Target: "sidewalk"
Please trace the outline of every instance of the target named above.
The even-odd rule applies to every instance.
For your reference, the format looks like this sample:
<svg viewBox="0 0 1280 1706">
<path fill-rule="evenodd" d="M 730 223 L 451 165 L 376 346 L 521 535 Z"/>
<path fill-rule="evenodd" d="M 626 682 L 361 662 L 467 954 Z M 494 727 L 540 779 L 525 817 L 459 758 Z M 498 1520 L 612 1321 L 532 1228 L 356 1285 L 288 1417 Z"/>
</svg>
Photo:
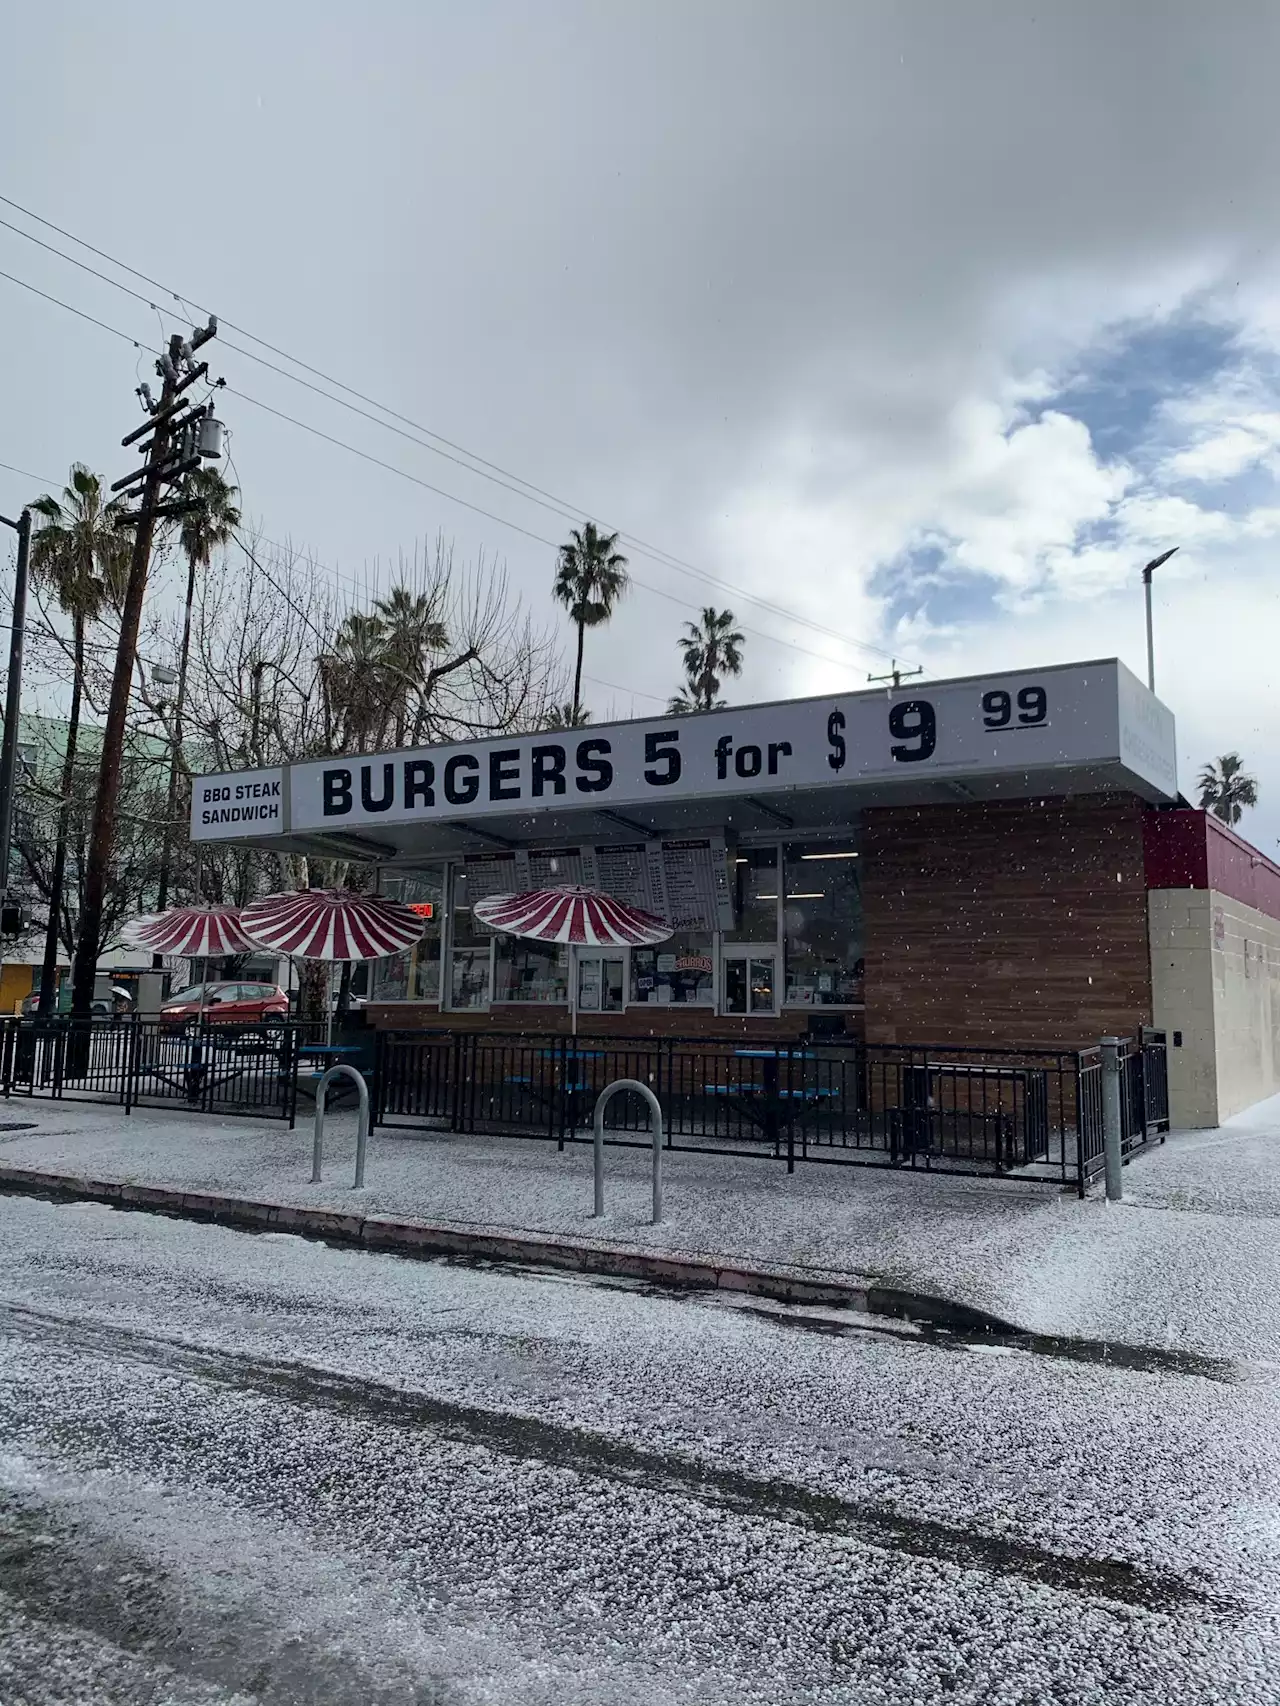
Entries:
<svg viewBox="0 0 1280 1706">
<path fill-rule="evenodd" d="M 1031 1331 L 1069 1333 L 1257 1359 L 1280 1357 L 1280 1097 L 1212 1132 L 1178 1135 L 1125 1170 L 1126 1201 L 1080 1200 L 1044 1185 L 803 1164 L 791 1177 L 774 1161 L 664 1153 L 666 1222 L 649 1226 L 649 1152 L 612 1148 L 606 1151 L 606 1219 L 591 1220 L 591 1146 L 571 1145 L 562 1154 L 545 1141 L 375 1131 L 370 1140 L 365 1190 L 353 1192 L 354 1115 L 334 1112 L 326 1125 L 325 1184 L 310 1186 L 312 1129 L 239 1120 L 11 1099 L 2 1119 L 36 1122 L 37 1131 L 0 1133 L 0 1165 L 422 1222 L 441 1227 L 539 1235 L 582 1244 L 661 1253 L 934 1294 L 1006 1318 Z"/>
</svg>

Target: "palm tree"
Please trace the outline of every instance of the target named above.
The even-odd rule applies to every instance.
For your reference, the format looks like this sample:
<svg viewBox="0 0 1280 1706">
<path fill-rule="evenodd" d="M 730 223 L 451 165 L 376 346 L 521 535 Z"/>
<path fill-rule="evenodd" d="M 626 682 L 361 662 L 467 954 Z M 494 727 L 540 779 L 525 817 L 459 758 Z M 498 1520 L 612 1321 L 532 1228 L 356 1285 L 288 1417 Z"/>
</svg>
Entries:
<svg viewBox="0 0 1280 1706">
<path fill-rule="evenodd" d="M 733 627 L 735 619 L 733 611 L 705 607 L 698 623 L 686 623 L 686 635 L 679 640 L 688 688 L 672 700 L 669 709 L 673 712 L 684 707 L 685 701 L 691 710 L 704 711 L 722 708 L 724 703 L 718 699 L 722 675 L 740 676 L 745 635 Z"/>
<path fill-rule="evenodd" d="M 591 712 L 585 707 L 576 708 L 570 703 L 550 707 L 544 715 L 541 727 L 548 731 L 560 731 L 587 726 L 590 722 Z"/>
<path fill-rule="evenodd" d="M 184 499 L 198 505 L 183 516 L 178 535 L 188 566 L 177 688 L 171 730 L 171 751 L 167 809 L 156 908 L 161 911 L 167 905 L 171 858 L 171 842 L 182 756 L 183 719 L 186 693 L 192 614 L 198 572 L 207 569 L 215 552 L 230 541 L 242 518 L 235 501 L 239 490 L 228 483 L 216 468 L 199 468 L 190 474 L 184 484 Z"/>
<path fill-rule="evenodd" d="M 403 746 L 408 729 L 410 706 L 416 691 L 420 703 L 414 722 L 415 744 L 422 732 L 424 686 L 430 674 L 432 658 L 447 649 L 450 637 L 441 616 L 439 592 L 412 592 L 402 584 L 392 588 L 386 598 L 375 602 L 374 613 L 384 626 L 380 672 L 383 678 L 394 728 L 394 746 Z"/>
<path fill-rule="evenodd" d="M 1203 767 L 1197 783 L 1201 791 L 1200 808 L 1210 810 L 1222 821 L 1233 826 L 1239 823 L 1245 807 L 1251 807 L 1257 804 L 1258 786 L 1256 780 L 1245 773 L 1238 753 L 1227 753 Z"/>
<path fill-rule="evenodd" d="M 319 658 L 319 676 L 331 729 L 330 742 L 339 750 L 364 750 L 370 742 L 375 750 L 387 716 L 384 665 L 388 644 L 388 626 L 376 612 L 351 611 L 336 631 L 332 647 Z M 332 727 L 340 718 L 341 730 Z"/>
<path fill-rule="evenodd" d="M 106 601 L 120 602 L 131 552 L 131 540 L 119 524 L 121 505 L 105 501 L 101 479 L 82 464 L 74 464 L 61 499 L 45 493 L 30 506 L 42 522 L 31 546 L 30 567 L 33 581 L 47 589 L 72 624 L 73 679 L 62 770 L 54 863 L 50 880 L 49 911 L 40 984 L 40 1015 L 49 1015 L 54 999 L 61 909 L 66 867 L 70 804 L 72 798 L 84 680 L 86 629 L 100 618 Z"/>
<path fill-rule="evenodd" d="M 577 649 L 572 707 L 575 724 L 581 708 L 581 683 L 585 628 L 606 623 L 628 586 L 627 558 L 616 550 L 618 533 L 601 534 L 593 522 L 587 522 L 581 530 L 571 530 L 570 541 L 560 547 L 553 596 L 565 606 L 577 627 Z"/>
</svg>

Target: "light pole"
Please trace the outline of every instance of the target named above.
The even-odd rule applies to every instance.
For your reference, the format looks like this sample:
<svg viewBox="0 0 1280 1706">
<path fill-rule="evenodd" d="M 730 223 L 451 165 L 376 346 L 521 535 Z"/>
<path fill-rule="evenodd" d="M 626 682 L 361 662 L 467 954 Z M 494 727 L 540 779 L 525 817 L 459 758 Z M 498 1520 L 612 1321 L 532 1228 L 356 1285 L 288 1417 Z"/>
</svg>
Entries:
<svg viewBox="0 0 1280 1706">
<path fill-rule="evenodd" d="M 1142 572 L 1145 600 L 1146 630 L 1148 673 L 1148 688 L 1154 694 L 1155 686 L 1154 653 L 1152 614 L 1152 582 L 1154 571 L 1168 561 L 1179 548 L 1176 545 L 1148 562 L 1144 567 Z"/>
</svg>

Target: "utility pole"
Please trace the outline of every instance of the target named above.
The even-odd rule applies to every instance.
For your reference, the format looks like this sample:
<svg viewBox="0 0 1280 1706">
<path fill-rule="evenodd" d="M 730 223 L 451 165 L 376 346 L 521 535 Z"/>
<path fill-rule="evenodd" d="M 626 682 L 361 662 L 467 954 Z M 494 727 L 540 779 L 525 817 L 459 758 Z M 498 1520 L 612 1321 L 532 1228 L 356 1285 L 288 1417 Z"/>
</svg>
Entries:
<svg viewBox="0 0 1280 1706">
<path fill-rule="evenodd" d="M 0 515 L 0 519 L 18 535 L 3 736 L 0 745 L 0 922 L 7 908 L 18 753 L 20 706 L 30 545 L 32 525 L 30 511 L 24 507 L 17 522 Z"/>
<path fill-rule="evenodd" d="M 923 675 L 924 671 L 922 665 L 910 671 L 899 668 L 895 659 L 891 659 L 891 672 L 880 676 L 868 675 L 867 680 L 873 684 L 890 683 L 895 691 L 899 688 L 903 680 Z"/>
<path fill-rule="evenodd" d="M 160 399 L 153 407 L 148 387 L 138 388 L 151 417 L 121 441 L 126 447 L 150 433 L 144 466 L 112 485 L 112 492 L 139 490 L 139 509 L 122 517 L 122 524 L 136 527 L 102 745 L 98 783 L 90 832 L 72 987 L 72 1016 L 85 1020 L 90 1016 L 107 877 L 112 852 L 137 645 L 156 522 L 196 508 L 192 502 L 160 502 L 163 488 L 201 465 L 201 435 L 212 422 L 211 410 L 190 407 L 183 394 L 207 373 L 207 363 L 195 364 L 192 353 L 217 334 L 214 318 L 187 341 L 176 334 L 155 367 L 163 382 Z"/>
</svg>

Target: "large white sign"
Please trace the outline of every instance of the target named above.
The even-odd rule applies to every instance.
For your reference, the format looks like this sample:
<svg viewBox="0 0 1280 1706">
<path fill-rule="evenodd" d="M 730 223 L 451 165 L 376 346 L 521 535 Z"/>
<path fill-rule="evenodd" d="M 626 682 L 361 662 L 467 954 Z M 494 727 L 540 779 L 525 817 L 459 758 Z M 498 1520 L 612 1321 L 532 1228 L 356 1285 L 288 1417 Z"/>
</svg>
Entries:
<svg viewBox="0 0 1280 1706">
<path fill-rule="evenodd" d="M 763 795 L 798 789 L 942 776 L 959 778 L 1121 764 L 1165 797 L 1175 793 L 1173 716 L 1121 664 L 1108 661 L 707 713 L 293 765 L 287 779 L 287 831 L 312 832 L 418 821 L 470 820 L 489 816 L 640 805 L 699 797 Z M 193 835 L 200 840 L 273 831 L 276 823 L 244 816 L 272 800 L 251 790 L 280 784 L 280 772 L 258 772 L 249 777 L 198 778 L 193 793 Z"/>
</svg>

